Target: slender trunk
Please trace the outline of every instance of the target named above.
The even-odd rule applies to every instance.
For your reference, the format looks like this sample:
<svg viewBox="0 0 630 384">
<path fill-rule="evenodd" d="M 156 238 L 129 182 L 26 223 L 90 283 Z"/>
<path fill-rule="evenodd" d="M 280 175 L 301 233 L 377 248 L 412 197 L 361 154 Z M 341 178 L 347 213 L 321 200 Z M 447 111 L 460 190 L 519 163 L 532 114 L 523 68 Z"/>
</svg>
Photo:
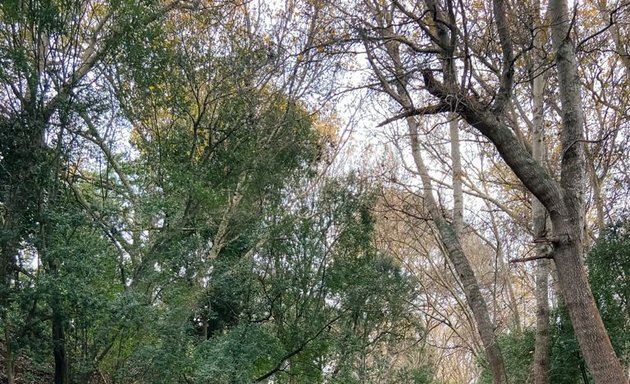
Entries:
<svg viewBox="0 0 630 384">
<path fill-rule="evenodd" d="M 614 351 L 598 310 L 588 282 L 583 262 L 584 193 L 585 181 L 585 159 L 583 147 L 584 131 L 584 116 L 582 106 L 575 48 L 570 36 L 571 19 L 566 0 L 551 0 L 549 4 L 551 19 L 552 41 L 556 56 L 559 90 L 562 108 L 562 130 L 561 134 L 562 148 L 561 184 L 564 209 L 560 212 L 553 212 L 551 216 L 553 226 L 555 245 L 554 255 L 560 287 L 577 339 L 586 362 L 596 384 L 620 384 L 628 382 L 623 368 Z"/>
<path fill-rule="evenodd" d="M 54 384 L 65 384 L 69 383 L 68 370 L 68 363 L 65 345 L 66 341 L 62 314 L 61 314 L 57 304 L 53 308 L 52 330 L 53 338 L 53 352 L 55 364 L 55 369 Z"/>
<path fill-rule="evenodd" d="M 209 332 L 208 321 L 209 323 L 208 316 L 205 314 L 204 313 L 202 320 L 202 339 L 204 340 L 208 340 L 209 338 Z"/>
<path fill-rule="evenodd" d="M 425 165 L 421 156 L 417 130 L 417 124 L 414 118 L 408 118 L 407 122 L 409 127 L 413 159 L 422 180 L 424 201 L 427 208 L 437 228 L 446 251 L 446 255 L 452 263 L 458 278 L 462 284 L 467 301 L 473 313 L 477 327 L 493 377 L 493 383 L 498 384 L 507 383 L 507 377 L 501 352 L 494 333 L 494 326 L 490 318 L 486 302 L 481 293 L 477 279 L 464 252 L 457 234 L 453 226 L 442 214 L 433 194 L 432 183 Z"/>
<path fill-rule="evenodd" d="M 558 77 L 558 87 L 562 107 L 561 150 L 561 175 L 559 183 L 544 169 L 518 141 L 513 132 L 503 121 L 502 101 L 510 94 L 512 74 L 508 67 L 499 91 L 504 97 L 495 99 L 495 105 L 491 109 L 457 89 L 439 82 L 429 69 L 422 70 L 425 87 L 431 94 L 447 104 L 450 110 L 458 112 L 468 123 L 493 142 L 500 155 L 517 176 L 545 207 L 551 219 L 553 232 L 550 241 L 554 249 L 553 253 L 560 291 L 563 296 L 583 355 L 596 384 L 628 383 L 625 373 L 612 347 L 588 283 L 583 262 L 583 249 L 585 166 L 583 145 L 584 141 L 584 117 L 582 108 L 575 47 L 571 39 L 571 23 L 566 0 L 551 0 L 548 9 Z M 505 49 L 504 63 L 511 63 L 509 49 Z M 503 40 L 508 29 L 503 27 L 498 36 Z M 502 23 L 501 19 L 497 17 L 497 23 Z"/>
<path fill-rule="evenodd" d="M 461 245 L 457 229 L 443 215 L 434 196 L 431 179 L 422 159 L 418 137 L 418 129 L 416 120 L 410 117 L 406 119 L 411 139 L 412 155 L 423 185 L 424 202 L 436 226 L 443 245 L 446 250 L 446 256 L 452 264 L 459 280 L 462 284 L 467 303 L 471 310 L 484 348 L 484 352 L 493 375 L 493 383 L 498 384 L 507 383 L 507 377 L 501 352 L 494 333 L 494 326 L 491 320 L 487 305 L 479 287 L 478 281 Z M 413 103 L 409 96 L 407 88 L 407 75 L 400 57 L 399 43 L 389 39 L 385 44 L 386 50 L 393 63 L 392 71 L 396 80 L 393 87 L 378 67 L 371 52 L 367 49 L 367 58 L 378 77 L 385 91 L 405 109 L 410 111 L 413 107 Z M 434 0 L 425 0 L 427 7 L 431 12 L 436 23 L 433 27 L 441 43 L 443 72 L 445 77 L 445 81 L 450 85 L 456 84 L 455 67 L 453 63 L 454 46 L 452 46 L 450 32 L 442 20 L 449 20 L 454 26 L 455 22 L 453 13 L 444 16 Z M 376 11 L 375 15 L 381 29 L 382 38 L 387 38 L 394 35 L 392 28 L 392 16 L 382 9 Z M 459 219 L 461 228 L 464 221 Z M 456 129 L 456 125 L 448 128 Z M 366 39 L 363 44 L 368 44 Z"/>
<path fill-rule="evenodd" d="M 5 373 L 8 384 L 15 384 L 14 359 L 11 343 L 12 332 L 11 327 L 11 323 L 9 319 L 9 310 L 11 283 L 14 263 L 13 255 L 17 254 L 13 239 L 9 237 L 11 232 L 10 218 L 9 216 L 0 228 L 0 234 L 10 238 L 3 243 L 0 251 L 0 318 L 3 322 L 4 327 L 5 359 Z"/>
<path fill-rule="evenodd" d="M 496 255 L 498 262 L 497 269 L 498 267 L 500 273 L 503 277 L 503 282 L 507 290 L 508 298 L 510 305 L 513 317 L 514 329 L 518 332 L 522 331 L 522 323 L 514 289 L 512 283 L 510 279 L 510 271 L 506 264 L 504 256 L 503 246 L 500 241 L 497 245 L 497 255 Z"/>
<path fill-rule="evenodd" d="M 549 384 L 550 354 L 550 317 L 549 294 L 549 259 L 539 259 L 536 264 L 535 281 L 536 313 L 536 327 L 534 361 L 534 384 Z M 539 54 L 543 48 L 542 30 L 534 36 L 535 51 L 531 65 L 533 110 L 532 155 L 535 161 L 544 167 L 546 161 L 545 157 L 546 150 L 544 142 L 544 103 L 543 94 L 545 82 L 544 73 L 538 69 L 540 65 Z M 534 241 L 547 238 L 547 216 L 544 207 L 536 197 L 532 196 L 532 214 Z M 540 28 L 540 2 L 535 2 L 533 18 L 536 28 Z M 543 252 L 548 252 L 542 244 L 536 248 L 537 256 L 542 256 Z"/>
<path fill-rule="evenodd" d="M 549 283 L 549 261 L 540 259 L 537 263 L 536 268 L 535 282 L 536 286 L 535 290 L 536 302 L 536 329 L 534 359 L 534 380 L 535 384 L 547 384 L 549 381 L 549 376 L 550 364 L 549 360 L 550 348 L 550 338 L 551 334 L 550 327 L 550 312 L 548 287 Z"/>
<path fill-rule="evenodd" d="M 61 282 L 60 269 L 60 260 L 49 251 L 49 247 L 55 227 L 51 225 L 48 217 L 49 213 L 50 207 L 55 205 L 59 192 L 58 188 L 59 184 L 58 175 L 60 174 L 59 161 L 61 158 L 61 150 L 59 146 L 53 158 L 52 167 L 48 170 L 50 179 L 45 192 L 42 192 L 39 198 L 39 222 L 40 224 L 38 238 L 36 244 L 40 258 L 47 264 L 48 268 L 47 272 L 52 278 L 55 283 L 50 305 L 52 313 L 51 325 L 53 354 L 55 366 L 54 384 L 65 384 L 69 383 L 69 364 L 66 347 L 65 322 L 65 316 L 61 294 L 58 288 Z M 65 123 L 65 115 L 61 114 L 62 123 Z M 59 136 L 61 138 L 64 131 L 62 130 Z M 44 152 L 43 146 L 41 151 Z"/>
<path fill-rule="evenodd" d="M 461 162 L 461 157 L 459 135 L 459 126 L 456 113 L 451 113 L 449 116 L 449 128 L 451 143 L 452 172 L 453 194 L 453 223 L 454 229 L 458 235 L 461 235 L 464 227 L 463 212 L 463 191 L 462 182 L 463 172 Z"/>
<path fill-rule="evenodd" d="M 5 373 L 7 380 L 7 384 L 15 384 L 14 361 L 13 357 L 13 353 L 11 345 L 11 334 L 10 325 L 7 319 L 4 322 L 5 333 L 5 354 L 6 352 L 5 359 Z"/>
<path fill-rule="evenodd" d="M 596 218 L 597 228 L 601 233 L 605 228 L 605 222 L 604 205 L 602 193 L 602 189 L 601 182 L 597 175 L 593 161 L 593 159 L 587 151 L 587 172 L 589 177 L 590 183 L 593 193 L 593 201 L 596 211 Z"/>
<path fill-rule="evenodd" d="M 64 315 L 62 307 L 62 301 L 59 290 L 57 289 L 59 276 L 59 269 L 57 260 L 52 259 L 52 256 L 47 251 L 49 229 L 44 218 L 40 228 L 40 241 L 38 249 L 43 260 L 47 259 L 48 268 L 48 272 L 55 282 L 50 303 L 52 314 L 51 324 L 52 338 L 52 346 L 55 369 L 54 380 L 54 384 L 68 384 L 68 373 L 69 369 L 66 348 L 66 341 L 64 319 Z"/>
<path fill-rule="evenodd" d="M 522 323 L 519 309 L 511 278 L 510 271 L 505 261 L 505 256 L 504 243 L 501 239 L 501 237 L 495 215 L 490 209 L 490 215 L 493 233 L 496 240 L 496 259 L 497 257 L 496 273 L 501 275 L 508 294 L 509 307 L 512 313 L 512 318 L 514 329 L 518 332 L 522 332 Z"/>
</svg>

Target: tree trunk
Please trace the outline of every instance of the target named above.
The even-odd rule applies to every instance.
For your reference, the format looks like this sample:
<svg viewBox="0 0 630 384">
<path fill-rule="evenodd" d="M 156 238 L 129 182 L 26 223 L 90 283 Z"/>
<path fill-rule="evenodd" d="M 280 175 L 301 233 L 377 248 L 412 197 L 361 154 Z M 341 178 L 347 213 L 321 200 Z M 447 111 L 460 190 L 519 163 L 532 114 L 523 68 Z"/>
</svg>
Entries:
<svg viewBox="0 0 630 384">
<path fill-rule="evenodd" d="M 494 333 L 494 326 L 491 320 L 486 303 L 481 293 L 477 279 L 463 250 L 456 228 L 444 216 L 434 197 L 431 179 L 422 159 L 418 137 L 418 128 L 416 119 L 409 116 L 406 120 L 410 134 L 412 155 L 418 172 L 422 180 L 424 201 L 426 207 L 437 228 L 447 257 L 453 265 L 458 278 L 463 287 L 467 302 L 472 312 L 484 348 L 484 352 L 493 375 L 493 383 L 498 384 L 508 383 L 502 355 Z M 379 33 L 386 42 L 384 46 L 393 65 L 389 68 L 397 81 L 391 83 L 376 64 L 375 58 L 367 46 L 367 39 L 365 39 L 367 58 L 384 90 L 407 111 L 413 110 L 413 104 L 407 88 L 407 77 L 400 56 L 399 43 L 388 38 L 394 35 L 392 28 L 393 16 L 384 9 L 374 9 L 374 13 L 380 28 Z M 443 20 L 452 19 L 453 15 L 445 16 L 433 0 L 425 0 L 427 7 L 431 12 L 435 22 L 434 28 L 440 42 L 442 66 L 446 82 L 451 85 L 456 83 L 455 70 L 453 63 L 453 48 L 450 33 Z M 454 212 L 454 218 L 460 215 L 456 210 L 463 210 L 459 202 Z M 463 217 L 458 219 L 460 228 L 463 225 Z M 456 125 L 448 128 L 454 129 Z"/>
<path fill-rule="evenodd" d="M 562 108 L 561 145 L 561 175 L 559 184 L 531 155 L 519 141 L 510 127 L 505 124 L 503 115 L 505 103 L 510 98 L 513 78 L 513 57 L 505 14 L 498 11 L 505 2 L 497 0 L 492 4 L 497 5 L 496 20 L 503 53 L 503 68 L 498 91 L 493 105 L 489 107 L 462 88 L 437 80 L 432 69 L 426 67 L 421 70 L 426 90 L 441 101 L 441 105 L 408 111 L 405 116 L 442 112 L 445 107 L 456 112 L 494 144 L 502 158 L 531 193 L 543 204 L 549 215 L 553 230 L 549 245 L 553 245 L 553 253 L 560 291 L 563 296 L 583 355 L 596 384 L 628 383 L 624 371 L 612 347 L 588 283 L 583 262 L 583 249 L 585 166 L 583 145 L 584 137 L 584 119 L 580 94 L 580 80 L 578 76 L 574 45 L 570 36 L 571 19 L 569 15 L 566 0 L 551 0 L 548 8 L 558 76 L 558 85 Z"/>
<path fill-rule="evenodd" d="M 451 150 L 453 195 L 453 223 L 454 229 L 458 235 L 461 235 L 464 227 L 463 212 L 463 189 L 462 184 L 463 172 L 461 162 L 461 156 L 459 136 L 459 125 L 457 119 L 457 114 L 451 113 L 449 116 L 449 130 L 451 142 L 450 144 Z"/>
<path fill-rule="evenodd" d="M 534 384 L 548 384 L 550 364 L 549 360 L 550 350 L 550 311 L 548 287 L 549 283 L 549 260 L 542 258 L 537 261 L 535 276 L 536 320 L 536 327 L 534 361 Z M 532 155 L 535 160 L 546 169 L 546 150 L 544 140 L 544 104 L 543 93 L 545 84 L 544 73 L 537 68 L 542 67 L 539 52 L 542 52 L 544 42 L 542 37 L 543 33 L 540 29 L 534 37 L 534 45 L 535 49 L 532 59 L 530 73 L 532 77 L 532 102 L 533 106 Z M 532 196 L 532 214 L 534 241 L 541 241 L 547 238 L 547 216 L 544 207 L 536 197 Z M 540 3 L 536 0 L 533 11 L 532 20 L 534 20 L 533 29 L 540 28 Z M 535 248 L 537 257 L 543 257 L 543 253 L 548 252 L 544 247 L 549 245 L 543 243 Z"/>
<path fill-rule="evenodd" d="M 594 160 L 587 150 L 587 172 L 589 177 L 590 183 L 593 193 L 593 203 L 595 207 L 596 213 L 596 217 L 597 229 L 601 233 L 605 228 L 604 200 L 602 194 L 602 183 L 597 174 L 595 169 Z"/>
<path fill-rule="evenodd" d="M 11 334 L 10 325 L 7 319 L 4 322 L 5 333 L 4 331 L 5 341 L 5 373 L 7 380 L 7 384 L 15 384 L 14 362 L 13 358 L 13 354 L 11 346 Z"/>
<path fill-rule="evenodd" d="M 52 331 L 53 337 L 53 350 L 55 365 L 55 369 L 54 384 L 65 384 L 69 383 L 68 371 L 68 363 L 65 345 L 66 342 L 63 318 L 58 308 L 54 308 L 59 304 L 57 303 L 53 309 Z M 56 301 L 58 299 L 52 299 Z"/>
<path fill-rule="evenodd" d="M 549 360 L 550 348 L 550 338 L 551 334 L 550 327 L 550 311 L 548 290 L 549 280 L 549 261 L 540 259 L 537 263 L 536 268 L 535 294 L 536 298 L 536 329 L 534 359 L 534 380 L 535 384 L 547 384 L 549 381 L 549 376 L 550 364 Z"/>
<path fill-rule="evenodd" d="M 493 374 L 493 383 L 498 384 L 507 383 L 507 377 L 501 352 L 494 333 L 494 326 L 490 318 L 486 303 L 481 293 L 477 279 L 465 254 L 453 225 L 444 218 L 434 197 L 432 183 L 421 156 L 420 147 L 417 131 L 417 124 L 414 118 L 408 118 L 407 123 L 409 128 L 413 158 L 423 183 L 423 193 L 425 205 L 436 225 L 443 244 L 446 249 L 446 255 L 453 265 L 459 279 L 462 284 L 467 301 L 472 311 L 490 368 Z"/>
<path fill-rule="evenodd" d="M 556 245 L 554 259 L 556 263 L 560 290 L 570 316 L 574 331 L 584 358 L 596 384 L 604 384 L 608 383 L 623 384 L 628 382 L 622 366 L 615 354 L 600 316 L 590 289 L 584 268 L 580 260 L 583 251 L 581 244 L 578 239 L 567 239 Z M 574 226 L 573 230 L 577 229 L 575 225 L 567 224 L 565 220 L 555 222 L 555 226 L 569 233 L 567 226 Z"/>
<path fill-rule="evenodd" d="M 551 20 L 552 41 L 555 52 L 562 112 L 562 129 L 561 134 L 562 148 L 561 183 L 564 208 L 561 212 L 550 212 L 553 227 L 555 244 L 554 256 L 561 291 L 579 344 L 583 355 L 596 384 L 628 383 L 624 370 L 614 351 L 591 292 L 583 262 L 584 194 L 586 170 L 583 146 L 584 132 L 584 121 L 574 44 L 570 37 L 571 18 L 569 14 L 566 0 L 550 0 L 549 9 Z"/>
<path fill-rule="evenodd" d="M 497 253 L 496 255 L 498 263 L 497 267 L 500 271 L 496 271 L 501 274 L 508 294 L 508 298 L 510 307 L 512 313 L 513 323 L 514 329 L 518 332 L 522 332 L 522 323 L 519 309 L 518 304 L 511 279 L 510 270 L 506 264 L 504 257 L 505 257 L 505 253 L 503 249 L 503 245 L 500 241 L 497 245 Z"/>
<path fill-rule="evenodd" d="M 13 354 L 11 346 L 11 327 L 9 319 L 9 300 L 10 278 L 12 267 L 12 262 L 11 258 L 6 256 L 9 254 L 9 248 L 6 244 L 0 251 L 0 319 L 3 323 L 4 327 L 5 359 L 5 374 L 9 384 L 14 384 L 13 359 Z"/>
</svg>

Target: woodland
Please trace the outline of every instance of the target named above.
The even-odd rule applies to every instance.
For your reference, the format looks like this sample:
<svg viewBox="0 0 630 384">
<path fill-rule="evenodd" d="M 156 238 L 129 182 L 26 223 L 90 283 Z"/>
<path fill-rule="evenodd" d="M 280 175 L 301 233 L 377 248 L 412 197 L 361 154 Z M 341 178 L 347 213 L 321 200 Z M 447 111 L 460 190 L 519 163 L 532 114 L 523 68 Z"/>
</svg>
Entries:
<svg viewBox="0 0 630 384">
<path fill-rule="evenodd" d="M 178 383 L 243 384 L 398 384 L 627 384 L 630 374 L 630 2 L 621 0 L 1 0 L 0 5 L 0 384 L 113 384 Z"/>
</svg>

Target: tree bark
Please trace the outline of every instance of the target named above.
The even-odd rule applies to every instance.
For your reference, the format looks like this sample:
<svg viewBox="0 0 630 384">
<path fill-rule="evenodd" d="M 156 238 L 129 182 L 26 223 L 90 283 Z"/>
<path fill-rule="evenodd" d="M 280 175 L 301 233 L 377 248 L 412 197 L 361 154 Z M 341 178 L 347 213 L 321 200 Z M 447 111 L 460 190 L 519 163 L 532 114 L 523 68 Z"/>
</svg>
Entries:
<svg viewBox="0 0 630 384">
<path fill-rule="evenodd" d="M 566 213 L 562 215 L 551 215 L 555 237 L 561 238 L 556 244 L 554 256 L 562 295 L 565 301 L 577 339 L 588 367 L 596 384 L 627 383 L 624 370 L 614 351 L 598 310 L 588 282 L 583 262 L 584 197 L 586 167 L 583 145 L 585 125 L 574 44 L 570 37 L 571 20 L 566 0 L 550 0 L 549 9 L 551 20 L 552 43 L 555 51 L 562 111 L 562 128 L 561 135 L 562 147 L 561 182 Z"/>
<path fill-rule="evenodd" d="M 560 130 L 561 152 L 561 173 L 559 182 L 536 160 L 505 122 L 505 106 L 511 98 L 515 58 L 513 54 L 505 0 L 493 0 L 493 14 L 502 53 L 502 64 L 492 105 L 480 100 L 474 93 L 451 81 L 448 66 L 443 66 L 441 76 L 435 77 L 436 69 L 428 64 L 420 67 L 426 90 L 440 102 L 423 108 L 414 108 L 407 93 L 397 92 L 392 85 L 403 81 L 407 76 L 396 69 L 394 81 L 384 75 L 366 41 L 367 56 L 384 90 L 403 106 L 404 112 L 397 118 L 406 117 L 409 123 L 414 115 L 456 112 L 468 123 L 491 141 L 502 158 L 526 187 L 545 208 L 552 224 L 552 232 L 548 240 L 551 247 L 560 289 L 567 307 L 581 349 L 588 367 L 597 384 L 628 383 L 624 371 L 613 350 L 589 287 L 583 262 L 583 241 L 585 188 L 584 133 L 584 119 L 580 96 L 580 84 L 574 46 L 570 34 L 571 21 L 566 0 L 550 0 L 548 8 L 553 46 L 558 76 L 558 88 L 561 101 L 562 126 Z M 436 223 L 451 256 L 459 257 L 460 249 L 457 242 L 450 242 L 452 234 L 457 238 L 451 226 L 439 215 L 435 215 Z M 455 59 L 452 43 L 436 54 L 446 62 Z M 436 20 L 437 25 L 454 27 L 458 21 L 450 14 Z M 466 289 L 470 306 L 477 303 L 473 290 Z M 434 2 L 427 0 L 428 17 L 437 13 L 431 9 Z M 394 67 L 402 66 L 400 58 L 391 55 Z M 398 1 L 393 2 L 404 14 L 411 14 Z M 430 39 L 439 40 L 436 34 L 426 31 Z M 389 36 L 382 35 L 387 44 L 393 44 Z M 451 34 L 451 43 L 458 37 Z M 425 24 L 423 28 L 434 28 Z"/>
<path fill-rule="evenodd" d="M 507 384 L 507 376 L 501 351 L 497 342 L 493 324 L 484 298 L 479 287 L 478 281 L 461 245 L 457 230 L 444 216 L 434 196 L 431 179 L 422 159 L 418 134 L 418 128 L 416 119 L 409 116 L 406 120 L 409 130 L 412 155 L 423 185 L 424 203 L 436 226 L 447 257 L 453 265 L 458 278 L 463 287 L 467 303 L 472 312 L 490 369 L 493 375 L 493 384 Z M 384 40 L 387 53 L 392 62 L 391 70 L 396 80 L 392 84 L 378 66 L 374 57 L 367 46 L 367 41 L 363 35 L 366 46 L 367 58 L 383 88 L 405 111 L 413 111 L 413 104 L 407 89 L 407 77 L 400 56 L 399 43 L 388 39 L 389 36 L 393 36 L 392 24 L 393 20 L 391 14 L 387 14 L 385 9 L 375 9 L 374 12 L 380 27 L 379 33 Z M 445 17 L 433 0 L 426 0 L 427 7 L 432 12 L 435 23 L 433 27 L 441 42 L 440 47 L 444 50 L 441 56 L 443 70 L 445 74 L 445 80 L 450 84 L 456 83 L 455 72 L 452 55 L 453 51 L 448 29 L 441 20 L 448 16 L 454 22 L 452 13 Z"/>
<path fill-rule="evenodd" d="M 13 353 L 11 345 L 11 334 L 10 325 L 7 319 L 4 321 L 5 333 L 4 331 L 5 340 L 5 373 L 7 380 L 7 384 L 15 384 L 14 359 Z"/>
<path fill-rule="evenodd" d="M 9 303 L 10 279 L 13 263 L 12 257 L 8 255 L 13 255 L 12 248 L 7 241 L 0 250 L 0 319 L 3 323 L 4 327 L 5 361 L 5 374 L 9 384 L 14 384 L 13 358 L 13 354 L 11 346 L 11 324 L 9 318 Z"/>
<path fill-rule="evenodd" d="M 522 323 L 517 301 L 510 275 L 510 271 L 505 261 L 505 257 L 504 246 L 502 242 L 498 240 L 497 244 L 496 251 L 498 273 L 503 277 L 504 282 L 508 295 L 509 304 L 512 314 L 514 329 L 518 332 L 522 332 Z M 494 222 L 492 226 L 495 226 Z"/>
<path fill-rule="evenodd" d="M 536 261 L 535 284 L 536 310 L 536 326 L 534 360 L 534 384 L 549 384 L 550 356 L 550 323 L 549 286 L 549 260 L 542 258 Z M 537 68 L 542 68 L 540 57 L 544 43 L 542 36 L 541 24 L 540 3 L 536 0 L 532 16 L 534 30 L 539 30 L 534 37 L 534 53 L 530 64 L 532 80 L 532 109 L 533 113 L 532 142 L 532 157 L 540 164 L 546 168 L 544 136 L 544 104 L 543 93 L 545 84 L 544 73 Z M 547 217 L 544 207 L 536 198 L 532 196 L 532 224 L 534 241 L 541 241 L 547 238 Z M 542 257 L 547 250 L 548 244 L 543 243 L 536 246 L 536 257 Z"/>
<path fill-rule="evenodd" d="M 461 156 L 459 136 L 459 126 L 456 114 L 452 113 L 449 116 L 449 132 L 451 141 L 450 145 L 451 149 L 452 171 L 453 195 L 453 223 L 454 229 L 458 235 L 461 235 L 464 227 L 463 210 L 464 203 L 463 196 L 463 185 L 462 181 L 463 173 L 461 162 Z"/>
<path fill-rule="evenodd" d="M 592 189 L 593 193 L 593 203 L 595 208 L 596 214 L 596 218 L 597 228 L 601 233 L 605 228 L 604 199 L 602 195 L 602 184 L 601 180 L 598 176 L 595 167 L 594 160 L 589 152 L 590 151 L 586 151 L 587 159 L 587 173 L 590 181 L 590 185 Z"/>
<path fill-rule="evenodd" d="M 537 260 L 535 282 L 536 286 L 535 290 L 536 302 L 536 328 L 534 358 L 534 380 L 535 384 L 547 384 L 549 381 L 549 376 L 550 364 L 549 360 L 550 348 L 550 338 L 551 334 L 550 327 L 550 311 L 548 289 L 549 280 L 548 276 L 549 264 L 548 260 Z"/>
<path fill-rule="evenodd" d="M 589 287 L 583 263 L 582 234 L 584 219 L 579 194 L 574 189 L 584 183 L 580 174 L 584 170 L 574 152 L 581 146 L 579 139 L 563 130 L 563 170 L 560 185 L 538 164 L 501 119 L 478 102 L 455 91 L 455 98 L 452 90 L 435 80 L 430 72 L 424 71 L 426 88 L 435 96 L 450 104 L 451 109 L 458 111 L 465 120 L 492 141 L 503 159 L 527 188 L 543 204 L 551 219 L 553 232 L 550 240 L 554 246 L 553 258 L 555 262 L 561 292 L 563 296 L 581 348 L 588 366 L 597 384 L 627 383 L 623 369 L 613 350 Z M 560 51 L 557 57 L 566 53 Z"/>
<path fill-rule="evenodd" d="M 423 70 L 423 76 L 427 90 L 460 115 L 494 144 L 503 159 L 532 194 L 543 204 L 552 222 L 553 232 L 550 240 L 554 248 L 553 255 L 561 293 L 564 298 L 579 344 L 589 369 L 597 384 L 622 383 L 627 382 L 622 366 L 615 354 L 598 311 L 588 283 L 582 259 L 584 250 L 582 244 L 584 217 L 584 184 L 585 168 L 583 148 L 583 137 L 584 123 L 574 46 L 569 35 L 570 22 L 566 2 L 559 0 L 552 0 L 548 11 L 551 15 L 552 35 L 559 80 L 559 91 L 562 103 L 562 120 L 561 139 L 562 147 L 560 184 L 537 162 L 520 142 L 510 128 L 503 122 L 500 110 L 491 110 L 459 89 L 443 84 L 436 80 L 430 70 Z"/>
<path fill-rule="evenodd" d="M 53 351 L 55 366 L 54 384 L 65 384 L 69 383 L 68 371 L 69 371 L 67 355 L 65 345 L 66 342 L 63 318 L 58 308 L 53 307 L 52 333 L 53 335 Z M 56 301 L 58 299 L 52 299 Z"/>
</svg>

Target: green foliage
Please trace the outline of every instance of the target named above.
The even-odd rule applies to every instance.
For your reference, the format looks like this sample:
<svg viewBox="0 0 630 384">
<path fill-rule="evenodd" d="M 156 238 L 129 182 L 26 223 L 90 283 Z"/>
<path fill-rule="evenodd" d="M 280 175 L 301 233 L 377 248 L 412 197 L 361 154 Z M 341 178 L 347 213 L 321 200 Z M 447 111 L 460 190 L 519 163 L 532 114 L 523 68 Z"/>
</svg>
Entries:
<svg viewBox="0 0 630 384">
<path fill-rule="evenodd" d="M 504 357 L 504 363 L 511 383 L 525 384 L 533 382 L 532 371 L 531 366 L 533 362 L 535 339 L 535 333 L 533 329 L 527 329 L 520 333 L 503 334 L 499 336 L 498 341 Z M 492 383 L 492 376 L 491 372 L 488 368 L 484 367 L 480 378 L 479 383 Z"/>
<path fill-rule="evenodd" d="M 630 317 L 630 221 L 623 221 L 609 227 L 602 235 L 597 244 L 589 254 L 587 260 L 587 264 L 589 271 L 589 280 L 601 315 L 611 339 L 614 348 L 618 355 L 625 361 L 626 365 L 630 363 Z"/>
<path fill-rule="evenodd" d="M 19 372 L 53 372 L 66 369 L 68 382 L 165 383 L 331 382 L 392 383 L 429 383 L 432 376 L 429 367 L 389 367 L 396 350 L 405 343 L 414 345 L 423 333 L 411 305 L 417 292 L 398 262 L 374 248 L 373 194 L 354 177 L 314 182 L 318 156 L 324 149 L 312 112 L 273 79 L 275 68 L 262 37 L 245 29 L 250 17 L 225 5 L 192 12 L 180 8 L 164 14 L 159 1 L 6 1 L 1 7 L 0 81 L 15 93 L 11 107 L 0 112 L 0 256 L 10 268 L 2 269 L 0 338 L 16 362 L 30 365 Z M 38 56 L 46 49 L 54 59 L 43 63 Z M 72 71 L 88 70 L 75 79 Z"/>
<path fill-rule="evenodd" d="M 563 384 L 585 382 L 582 378 L 586 368 L 582 358 L 579 346 L 574 334 L 566 307 L 562 304 L 552 312 L 552 319 L 556 319 L 552 326 L 550 367 L 549 378 L 550 382 L 554 384 Z"/>
</svg>

